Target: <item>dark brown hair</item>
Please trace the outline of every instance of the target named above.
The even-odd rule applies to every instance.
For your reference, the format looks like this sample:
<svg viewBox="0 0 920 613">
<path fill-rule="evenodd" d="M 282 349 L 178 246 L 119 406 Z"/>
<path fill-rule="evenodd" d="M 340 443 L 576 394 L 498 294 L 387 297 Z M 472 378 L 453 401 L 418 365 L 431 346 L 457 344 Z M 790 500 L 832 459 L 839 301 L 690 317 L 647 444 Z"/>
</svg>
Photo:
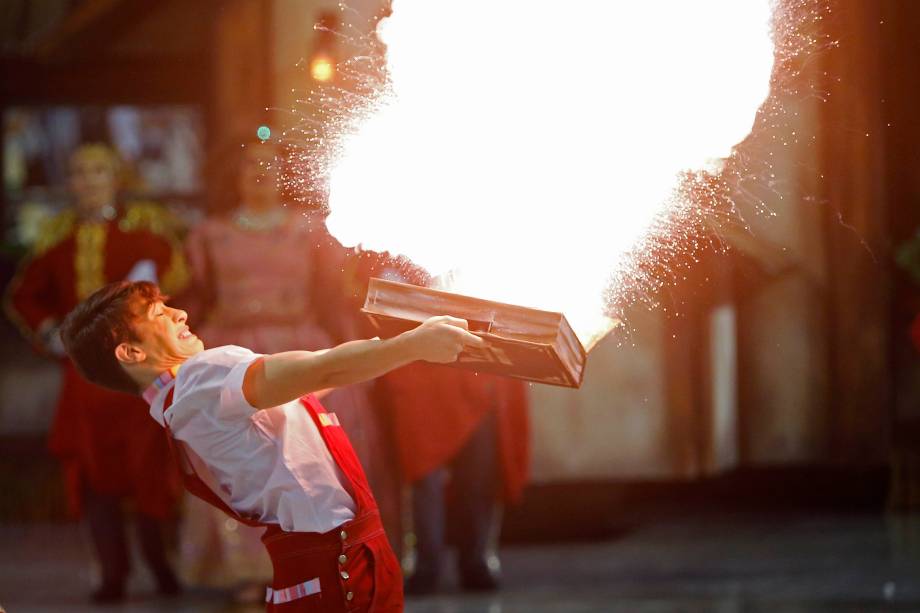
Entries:
<svg viewBox="0 0 920 613">
<path fill-rule="evenodd" d="M 145 281 L 134 282 L 122 281 L 103 286 L 75 308 L 66 318 L 61 327 L 61 338 L 67 353 L 82 376 L 91 382 L 113 390 L 135 394 L 141 391 L 116 358 L 115 350 L 121 343 L 140 341 L 133 326 L 134 321 L 142 314 L 151 303 L 167 299 L 155 284 Z"/>
</svg>

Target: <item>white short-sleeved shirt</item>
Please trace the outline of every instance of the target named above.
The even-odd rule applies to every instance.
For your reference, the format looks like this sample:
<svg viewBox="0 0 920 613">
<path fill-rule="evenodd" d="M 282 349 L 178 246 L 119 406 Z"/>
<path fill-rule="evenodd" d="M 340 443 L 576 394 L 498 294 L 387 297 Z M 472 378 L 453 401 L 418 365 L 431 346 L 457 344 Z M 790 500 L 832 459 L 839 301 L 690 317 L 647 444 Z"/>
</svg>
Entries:
<svg viewBox="0 0 920 613">
<path fill-rule="evenodd" d="M 183 364 L 174 381 L 164 386 L 152 401 L 150 413 L 157 422 L 164 426 L 163 406 L 168 390 L 174 386 L 173 402 L 164 415 L 174 438 L 181 443 L 200 478 L 234 510 L 245 516 L 254 516 L 266 523 L 277 523 L 284 531 L 327 532 L 354 518 L 356 506 L 343 484 L 345 480 L 308 412 L 299 401 L 258 411 L 246 401 L 242 391 L 243 378 L 248 367 L 259 355 L 238 346 L 224 346 L 197 353 Z"/>
</svg>

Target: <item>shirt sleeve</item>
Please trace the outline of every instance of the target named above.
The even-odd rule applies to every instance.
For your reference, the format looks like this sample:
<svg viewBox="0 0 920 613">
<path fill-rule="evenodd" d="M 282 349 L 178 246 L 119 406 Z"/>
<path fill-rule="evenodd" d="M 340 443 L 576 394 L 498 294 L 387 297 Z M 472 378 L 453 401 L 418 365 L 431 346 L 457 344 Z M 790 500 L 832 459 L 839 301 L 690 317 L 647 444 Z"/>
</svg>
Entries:
<svg viewBox="0 0 920 613">
<path fill-rule="evenodd" d="M 251 359 L 235 364 L 229 371 L 222 386 L 220 396 L 220 417 L 250 416 L 258 410 L 248 403 L 243 393 L 243 381 L 249 366 L 260 356 L 252 354 Z"/>
<path fill-rule="evenodd" d="M 247 420 L 258 410 L 246 401 L 242 390 L 243 380 L 249 365 L 261 356 L 241 347 L 227 346 L 205 351 L 188 360 L 180 370 L 174 407 L 187 415 L 174 414 L 172 418 L 184 421 L 183 417 L 197 422 L 203 419 L 209 422 L 232 422 L 240 420 Z"/>
</svg>

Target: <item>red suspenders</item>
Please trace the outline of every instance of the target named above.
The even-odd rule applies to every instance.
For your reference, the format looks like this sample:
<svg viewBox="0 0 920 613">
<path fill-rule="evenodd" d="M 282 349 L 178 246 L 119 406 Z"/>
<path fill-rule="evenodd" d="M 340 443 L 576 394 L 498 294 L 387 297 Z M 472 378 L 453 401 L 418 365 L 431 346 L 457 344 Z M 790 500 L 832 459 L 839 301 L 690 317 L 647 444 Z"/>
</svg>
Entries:
<svg viewBox="0 0 920 613">
<path fill-rule="evenodd" d="M 344 485 L 356 504 L 356 518 L 327 533 L 284 532 L 275 524 L 266 524 L 255 518 L 244 518 L 223 501 L 199 476 L 181 445 L 176 444 L 165 418 L 166 410 L 172 405 L 174 385 L 167 393 L 163 409 L 164 424 L 171 449 L 179 465 L 186 488 L 194 495 L 222 510 L 236 520 L 247 525 L 268 527 L 262 539 L 272 560 L 274 578 L 266 599 L 267 611 L 274 612 L 282 605 L 285 612 L 305 611 L 365 611 L 390 612 L 403 611 L 402 580 L 399 563 L 390 547 L 380 521 L 376 504 L 360 463 L 344 431 L 311 394 L 300 400 L 318 429 L 331 455 L 346 479 Z M 191 472 L 181 468 L 185 463 Z"/>
</svg>

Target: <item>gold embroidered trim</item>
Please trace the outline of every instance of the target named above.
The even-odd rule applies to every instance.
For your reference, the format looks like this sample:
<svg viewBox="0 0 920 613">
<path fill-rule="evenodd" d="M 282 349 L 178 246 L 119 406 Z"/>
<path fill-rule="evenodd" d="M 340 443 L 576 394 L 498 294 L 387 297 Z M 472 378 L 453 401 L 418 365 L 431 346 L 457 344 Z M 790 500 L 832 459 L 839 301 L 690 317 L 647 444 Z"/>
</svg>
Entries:
<svg viewBox="0 0 920 613">
<path fill-rule="evenodd" d="M 42 223 L 36 240 L 32 248 L 31 257 L 35 258 L 45 253 L 64 240 L 72 233 L 77 216 L 75 211 L 69 210 L 53 216 Z"/>
<path fill-rule="evenodd" d="M 82 301 L 95 291 L 105 285 L 104 267 L 105 257 L 105 246 L 107 234 L 107 224 L 103 222 L 89 222 L 78 225 L 75 234 L 75 255 L 74 262 L 76 281 L 76 295 L 78 300 Z"/>
<path fill-rule="evenodd" d="M 172 240 L 179 239 L 181 223 L 177 217 L 164 207 L 152 202 L 134 202 L 125 206 L 125 213 L 118 223 L 121 231 L 126 233 L 145 230 L 157 235 L 164 236 Z"/>
<path fill-rule="evenodd" d="M 163 275 L 161 279 L 161 287 L 164 294 L 174 294 L 182 290 L 188 285 L 190 277 L 190 273 L 181 247 L 171 241 L 172 250 L 169 266 L 167 270 Z"/>
</svg>

